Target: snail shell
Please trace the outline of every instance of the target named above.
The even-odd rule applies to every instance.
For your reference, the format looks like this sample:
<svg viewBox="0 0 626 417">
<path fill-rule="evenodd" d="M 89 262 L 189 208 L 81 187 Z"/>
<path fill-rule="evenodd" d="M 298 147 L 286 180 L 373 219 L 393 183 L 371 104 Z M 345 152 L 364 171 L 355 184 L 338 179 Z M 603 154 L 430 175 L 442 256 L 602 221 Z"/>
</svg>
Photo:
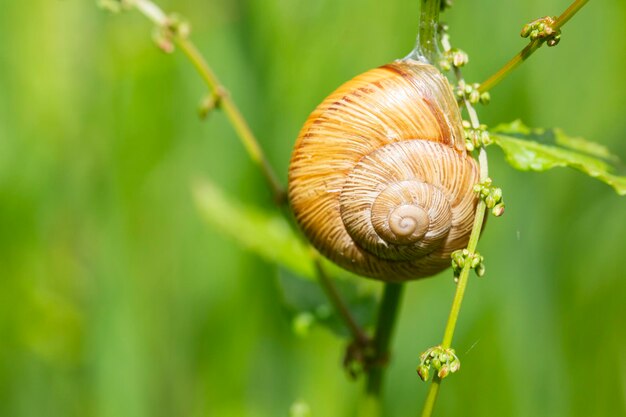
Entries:
<svg viewBox="0 0 626 417">
<path fill-rule="evenodd" d="M 296 142 L 289 169 L 289 200 L 298 223 L 313 245 L 324 255 L 342 267 L 361 275 L 392 282 L 400 282 L 432 275 L 450 266 L 450 253 L 467 245 L 478 199 L 472 189 L 479 178 L 477 163 L 466 153 L 460 113 L 449 84 L 437 69 L 431 65 L 407 59 L 392 63 L 359 75 L 338 88 L 316 108 L 305 123 Z"/>
</svg>

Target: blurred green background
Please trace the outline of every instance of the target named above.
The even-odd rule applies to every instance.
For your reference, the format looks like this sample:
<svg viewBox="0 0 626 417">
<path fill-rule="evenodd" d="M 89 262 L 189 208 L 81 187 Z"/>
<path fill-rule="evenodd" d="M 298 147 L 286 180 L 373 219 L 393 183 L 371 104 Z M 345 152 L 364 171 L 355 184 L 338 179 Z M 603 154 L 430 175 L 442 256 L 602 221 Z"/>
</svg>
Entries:
<svg viewBox="0 0 626 417">
<path fill-rule="evenodd" d="M 286 416 L 293 401 L 306 400 L 315 416 L 342 417 L 354 412 L 361 386 L 350 382 L 339 365 L 345 342 L 319 326 L 305 338 L 295 336 L 275 282 L 276 267 L 258 259 L 204 224 L 193 201 L 190 185 L 195 177 L 208 177 L 241 202 L 274 210 L 263 181 L 220 112 L 201 123 L 195 109 L 206 88 L 181 54 L 166 56 L 151 43 L 151 24 L 135 12 L 113 15 L 97 8 L 94 1 L 2 1 L 0 16 L 0 416 L 220 416 Z M 499 150 L 492 149 L 491 174 L 504 190 L 508 210 L 503 218 L 490 220 L 479 249 L 487 260 L 487 277 L 471 280 L 454 344 L 463 364 L 462 372 L 445 382 L 435 414 L 442 416 L 626 416 L 626 202 L 605 185 L 568 169 L 554 170 L 544 174 L 516 172 L 506 165 Z M 415 37 L 418 1 L 179 0 L 160 3 L 191 19 L 194 39 L 236 100 L 284 181 L 292 143 L 309 112 L 329 92 L 353 75 L 407 54 Z M 482 121 L 490 125 L 522 118 L 529 126 L 557 126 L 610 147 L 622 159 L 626 158 L 626 3 L 620 0 L 593 1 L 565 27 L 562 41 L 557 48 L 543 49 L 492 91 L 492 104 L 481 110 Z M 419 353 L 440 340 L 454 289 L 449 271 L 436 278 L 413 283 L 408 287 L 397 330 L 385 398 L 386 417 L 418 415 L 427 388 L 414 373 Z M 442 18 L 449 23 L 453 44 L 469 52 L 468 81 L 482 81 L 525 44 L 517 32 L 530 19 L 564 10 L 568 0 L 517 1 L 459 0 Z"/>
</svg>

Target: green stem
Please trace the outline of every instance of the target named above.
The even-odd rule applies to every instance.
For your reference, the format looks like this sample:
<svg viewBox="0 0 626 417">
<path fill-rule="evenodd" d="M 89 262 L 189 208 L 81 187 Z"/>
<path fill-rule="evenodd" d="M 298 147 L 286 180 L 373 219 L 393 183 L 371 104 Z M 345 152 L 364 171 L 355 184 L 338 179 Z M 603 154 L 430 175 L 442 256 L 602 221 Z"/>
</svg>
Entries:
<svg viewBox="0 0 626 417">
<path fill-rule="evenodd" d="M 481 84 L 478 90 L 482 93 L 491 89 L 496 85 L 523 62 L 538 49 L 539 49 L 544 41 L 538 39 L 532 41 L 498 71 Z"/>
<path fill-rule="evenodd" d="M 269 186 L 276 202 L 283 211 L 284 216 L 291 220 L 290 214 L 286 213 L 288 209 L 286 192 L 280 184 L 275 173 L 269 163 L 248 124 L 233 100 L 221 83 L 196 46 L 188 39 L 173 33 L 173 39 L 192 64 L 211 92 L 218 97 L 220 106 L 226 115 L 250 157 L 259 167 Z M 359 327 L 329 276 L 327 275 L 315 250 L 311 247 L 312 258 L 320 284 L 333 306 L 344 321 L 355 340 L 364 345 L 369 341 L 368 335 Z M 168 27 L 169 19 L 160 7 L 150 0 L 128 0 L 130 4 L 159 27 L 164 28 Z"/>
<path fill-rule="evenodd" d="M 482 93 L 491 89 L 528 58 L 538 49 L 543 45 L 544 41 L 539 39 L 537 39 L 532 41 L 500 69 L 480 85 L 478 90 Z M 555 21 L 553 26 L 555 30 L 559 29 L 575 15 L 589 0 L 575 0 Z"/>
<path fill-rule="evenodd" d="M 253 162 L 257 164 L 266 180 L 277 204 L 283 205 L 287 202 L 286 193 L 269 163 L 257 140 L 239 109 L 225 88 L 220 82 L 216 75 L 193 43 L 185 37 L 172 33 L 173 39 L 187 57 L 210 90 L 214 94 L 219 98 L 219 106 L 226 115 Z M 167 27 L 169 19 L 162 9 L 150 0 L 133 0 L 130 4 L 159 27 Z"/>
<path fill-rule="evenodd" d="M 373 351 L 374 362 L 368 372 L 365 390 L 365 396 L 360 406 L 360 417 L 377 417 L 381 415 L 381 404 L 382 390 L 385 371 L 387 367 L 389 357 L 390 345 L 397 317 L 404 286 L 403 284 L 390 283 L 386 283 L 384 288 L 376 325 L 376 331 L 372 345 L 374 352 Z"/>
<path fill-rule="evenodd" d="M 230 96 L 219 82 L 215 75 L 193 43 L 185 38 L 176 37 L 176 43 L 194 65 L 203 79 L 212 91 L 217 92 L 220 98 L 220 106 L 226 114 L 252 159 L 261 169 L 272 191 L 276 202 L 281 206 L 287 203 L 286 194 L 279 183 L 275 174 L 268 161 L 265 157 L 259 144 L 241 113 Z M 369 339 L 353 317 L 332 281 L 325 271 L 318 256 L 314 254 L 313 259 L 318 279 L 325 293 L 355 339 L 364 345 Z"/>
<path fill-rule="evenodd" d="M 576 0 L 557 18 L 553 28 L 559 29 L 566 23 L 583 7 L 587 4 L 589 0 Z"/>
<path fill-rule="evenodd" d="M 361 408 L 361 416 L 373 417 L 380 415 L 380 402 L 383 380 L 391 338 L 398 311 L 399 303 L 403 289 L 402 284 L 386 283 L 380 307 L 373 344 L 375 363 L 368 373 L 364 399 Z M 439 55 L 438 40 L 438 30 L 440 6 L 440 0 L 420 0 L 420 13 L 416 45 L 413 51 L 404 59 L 413 59 L 432 63 L 437 61 Z"/>
<path fill-rule="evenodd" d="M 459 277 L 451 309 L 445 329 L 442 344 L 441 344 L 444 349 L 450 348 L 464 295 L 469 278 L 470 266 L 467 262 Z M 476 248 L 482 227 L 486 206 L 482 199 L 477 206 L 473 227 L 467 248 L 470 253 L 475 253 Z M 431 417 L 441 384 L 441 380 L 435 375 L 430 385 L 423 408 L 421 417 Z M 481 153 L 485 153 L 484 148 L 481 148 Z"/>
<path fill-rule="evenodd" d="M 435 404 L 438 396 L 441 380 L 437 375 L 434 375 L 433 379 L 429 387 L 425 401 L 422 411 L 421 417 L 428 417 L 432 416 Z"/>
<path fill-rule="evenodd" d="M 443 349 L 450 348 L 464 295 L 467 286 L 470 269 L 469 262 L 468 262 L 463 269 L 459 277 L 456 290 L 451 309 L 444 333 L 442 344 Z M 482 227 L 486 206 L 482 200 L 477 206 L 472 232 L 469 243 L 467 248 L 470 253 L 475 253 L 476 248 Z"/>
<path fill-rule="evenodd" d="M 420 16 L 418 28 L 418 33 L 415 48 L 406 58 L 432 63 L 436 63 L 440 54 L 438 44 L 438 32 L 440 5 L 440 0 L 420 0 Z"/>
<path fill-rule="evenodd" d="M 313 255 L 314 261 L 314 265 L 316 269 L 316 274 L 324 292 L 336 311 L 345 323 L 353 338 L 355 340 L 362 346 L 366 346 L 369 342 L 369 338 L 356 321 L 341 297 L 337 289 L 323 267 L 322 262 L 318 254 Z"/>
<path fill-rule="evenodd" d="M 385 285 L 376 326 L 376 331 L 373 342 L 374 352 L 374 356 L 380 362 L 370 370 L 368 376 L 366 389 L 367 395 L 380 396 L 382 389 L 382 382 L 388 359 L 389 353 L 389 347 L 398 313 L 400 302 L 404 287 L 403 284 L 387 283 Z"/>
<path fill-rule="evenodd" d="M 175 39 L 176 43 L 191 62 L 207 85 L 219 98 L 219 105 L 228 118 L 250 157 L 259 167 L 265 178 L 271 190 L 275 200 L 280 205 L 287 203 L 286 193 L 280 184 L 275 173 L 270 165 L 257 140 L 239 109 L 229 94 L 219 81 L 217 77 L 201 54 L 193 43 L 187 39 L 177 36 Z"/>
<path fill-rule="evenodd" d="M 447 349 L 451 347 L 452 342 L 462 303 L 469 279 L 470 268 L 470 264 L 466 263 L 459 276 L 456 289 L 441 345 L 443 349 Z M 474 221 L 467 248 L 470 253 L 475 253 L 483 225 L 486 208 L 486 203 L 481 199 L 477 205 Z M 436 374 L 433 378 L 428 390 L 422 412 L 421 417 L 431 417 L 436 403 L 441 385 L 441 380 Z M 487 154 L 485 148 L 481 146 L 478 157 L 480 170 L 480 182 L 484 181 L 488 176 L 488 163 Z M 478 128 L 480 125 L 476 111 L 467 98 L 464 98 L 463 103 L 467 111 L 473 128 Z M 455 75 L 458 81 L 462 81 L 463 77 L 460 68 L 454 67 Z"/>
</svg>

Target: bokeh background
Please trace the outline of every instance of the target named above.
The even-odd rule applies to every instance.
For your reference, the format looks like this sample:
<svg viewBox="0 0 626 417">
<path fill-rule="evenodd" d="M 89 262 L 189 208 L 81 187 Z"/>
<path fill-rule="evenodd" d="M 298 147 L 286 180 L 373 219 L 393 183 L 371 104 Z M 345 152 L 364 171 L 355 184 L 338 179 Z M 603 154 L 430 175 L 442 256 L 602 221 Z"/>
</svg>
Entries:
<svg viewBox="0 0 626 417">
<path fill-rule="evenodd" d="M 346 341 L 317 326 L 305 338 L 295 335 L 275 283 L 276 269 L 203 223 L 190 193 L 193 178 L 208 177 L 241 203 L 274 211 L 266 186 L 221 113 L 213 113 L 205 123 L 198 120 L 195 109 L 206 89 L 182 54 L 164 55 L 151 41 L 151 24 L 134 11 L 114 16 L 97 8 L 94 1 L 4 0 L 0 11 L 0 415 L 10 417 L 287 416 L 294 401 L 306 401 L 315 417 L 351 416 L 359 399 L 360 384 L 349 381 L 339 364 Z M 508 210 L 502 219 L 491 219 L 479 247 L 487 260 L 487 277 L 471 280 L 454 344 L 464 366 L 461 373 L 445 381 L 436 412 L 438 416 L 626 416 L 626 201 L 604 184 L 563 168 L 542 174 L 513 171 L 496 148 L 490 152 L 492 175 L 504 190 Z M 325 95 L 353 75 L 405 55 L 413 46 L 419 1 L 178 0 L 159 3 L 191 19 L 193 37 L 243 111 L 284 182 L 293 140 L 306 116 Z M 558 127 L 607 146 L 626 159 L 626 3 L 620 0 L 593 1 L 565 27 L 560 46 L 541 50 L 493 91 L 491 104 L 479 112 L 489 126 L 519 118 L 531 126 Z M 414 372 L 419 352 L 440 341 L 454 287 L 449 273 L 409 285 L 401 312 L 384 400 L 387 417 L 417 415 L 427 389 Z M 470 53 L 467 80 L 482 81 L 525 44 L 517 32 L 530 19 L 564 10 L 568 0 L 517 1 L 459 0 L 442 18 L 449 23 L 453 44 Z"/>
</svg>

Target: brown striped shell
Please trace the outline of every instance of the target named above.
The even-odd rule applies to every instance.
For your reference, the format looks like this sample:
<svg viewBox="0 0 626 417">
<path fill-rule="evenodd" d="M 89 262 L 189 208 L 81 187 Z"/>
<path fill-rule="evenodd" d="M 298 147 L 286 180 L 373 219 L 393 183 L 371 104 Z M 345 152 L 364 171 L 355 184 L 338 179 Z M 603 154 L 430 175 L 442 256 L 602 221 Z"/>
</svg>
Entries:
<svg viewBox="0 0 626 417">
<path fill-rule="evenodd" d="M 452 252 L 467 245 L 477 202 L 476 196 L 472 189 L 479 177 L 476 162 L 466 153 L 459 109 L 447 81 L 434 66 L 411 60 L 401 60 L 361 74 L 338 88 L 316 108 L 305 123 L 296 142 L 289 170 L 289 199 L 296 218 L 306 236 L 321 253 L 339 265 L 358 274 L 391 282 L 400 282 L 432 275 L 450 266 Z"/>
</svg>

